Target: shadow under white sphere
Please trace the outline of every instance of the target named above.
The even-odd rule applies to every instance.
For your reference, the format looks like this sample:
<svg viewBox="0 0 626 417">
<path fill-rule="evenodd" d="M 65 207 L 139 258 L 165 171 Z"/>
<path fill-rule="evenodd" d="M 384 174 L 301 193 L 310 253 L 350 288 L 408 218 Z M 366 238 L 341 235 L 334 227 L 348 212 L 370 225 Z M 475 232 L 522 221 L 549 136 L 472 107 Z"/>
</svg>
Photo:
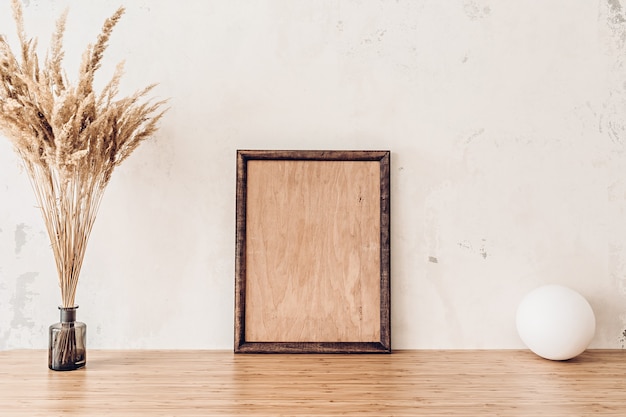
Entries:
<svg viewBox="0 0 626 417">
<path fill-rule="evenodd" d="M 519 335 L 528 348 L 536 354 L 544 358 L 552 360 L 565 360 L 570 359 L 582 353 L 590 343 L 595 333 L 596 322 L 594 312 L 585 298 L 577 292 L 567 287 L 559 285 L 544 285 L 527 294 L 521 302 L 517 310 L 516 323 Z"/>
</svg>

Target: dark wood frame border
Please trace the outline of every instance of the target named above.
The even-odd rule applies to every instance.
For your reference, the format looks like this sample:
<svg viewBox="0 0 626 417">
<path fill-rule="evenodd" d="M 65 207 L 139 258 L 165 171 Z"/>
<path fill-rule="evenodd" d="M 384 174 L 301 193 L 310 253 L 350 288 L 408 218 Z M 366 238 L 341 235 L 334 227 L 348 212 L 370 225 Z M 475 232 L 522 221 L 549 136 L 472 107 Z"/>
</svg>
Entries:
<svg viewBox="0 0 626 417">
<path fill-rule="evenodd" d="M 390 286 L 390 151 L 340 151 L 276 150 L 237 150 L 236 216 L 235 315 L 235 340 L 234 349 L 235 353 L 391 353 Z M 247 183 L 247 164 L 248 160 L 297 160 L 320 161 L 379 161 L 380 165 L 380 335 L 380 342 L 300 342 L 296 343 L 276 342 L 249 342 L 245 340 L 246 282 L 246 217 Z"/>
</svg>

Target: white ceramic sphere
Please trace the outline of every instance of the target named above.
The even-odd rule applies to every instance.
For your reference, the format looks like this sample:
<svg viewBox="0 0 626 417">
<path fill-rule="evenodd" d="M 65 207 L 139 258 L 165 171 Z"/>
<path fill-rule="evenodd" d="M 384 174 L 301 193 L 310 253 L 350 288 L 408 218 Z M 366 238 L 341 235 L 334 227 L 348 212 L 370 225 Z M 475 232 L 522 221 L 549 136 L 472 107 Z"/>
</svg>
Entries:
<svg viewBox="0 0 626 417">
<path fill-rule="evenodd" d="M 544 358 L 552 360 L 565 360 L 570 359 L 582 353 L 590 343 L 595 333 L 596 322 L 594 313 L 590 305 L 584 297 L 573 289 L 559 285 L 546 285 L 535 289 L 526 295 L 518 307 L 516 318 L 516 324 L 519 335 L 528 348 L 536 354 Z"/>
</svg>

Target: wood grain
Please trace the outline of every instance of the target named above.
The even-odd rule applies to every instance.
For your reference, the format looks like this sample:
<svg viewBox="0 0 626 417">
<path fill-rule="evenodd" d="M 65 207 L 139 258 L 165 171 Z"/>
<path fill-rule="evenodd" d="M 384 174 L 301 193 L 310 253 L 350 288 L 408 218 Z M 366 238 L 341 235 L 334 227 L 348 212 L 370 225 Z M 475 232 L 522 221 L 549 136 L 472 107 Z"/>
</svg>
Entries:
<svg viewBox="0 0 626 417">
<path fill-rule="evenodd" d="M 246 353 L 333 353 L 387 353 L 391 352 L 390 315 L 390 151 L 276 151 L 238 150 L 237 155 L 235 302 L 235 352 Z"/>
<path fill-rule="evenodd" d="M 366 161 L 248 161 L 247 217 L 247 249 L 246 340 L 252 342 L 375 342 L 380 340 L 380 166 L 378 162 Z"/>
<path fill-rule="evenodd" d="M 626 415 L 626 393 L 624 383 L 626 372 L 626 351 L 588 351 L 568 362 L 546 361 L 527 351 L 397 351 L 390 355 L 289 354 L 281 355 L 237 355 L 229 351 L 89 351 L 87 367 L 73 372 L 54 372 L 47 369 L 47 351 L 0 351 L 0 415 L 5 416 L 178 416 L 332 416 L 567 416 Z"/>
</svg>

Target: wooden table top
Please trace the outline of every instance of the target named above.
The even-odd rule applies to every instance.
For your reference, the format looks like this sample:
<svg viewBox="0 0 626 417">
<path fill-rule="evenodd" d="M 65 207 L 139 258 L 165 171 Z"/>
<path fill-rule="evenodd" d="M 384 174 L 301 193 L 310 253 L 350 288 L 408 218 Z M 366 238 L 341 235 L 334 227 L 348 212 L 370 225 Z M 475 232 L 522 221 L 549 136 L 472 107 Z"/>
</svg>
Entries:
<svg viewBox="0 0 626 417">
<path fill-rule="evenodd" d="M 0 415 L 5 416 L 234 416 L 239 415 L 262 416 L 342 415 L 375 416 L 455 415 L 472 416 L 557 416 L 626 415 L 626 350 L 588 351 L 571 361 L 555 362 L 542 359 L 528 351 L 508 350 L 458 351 L 396 351 L 391 354 L 236 354 L 225 351 L 97 351 L 89 351 L 85 368 L 69 372 L 54 372 L 47 369 L 47 352 L 39 350 L 0 351 Z"/>
</svg>

